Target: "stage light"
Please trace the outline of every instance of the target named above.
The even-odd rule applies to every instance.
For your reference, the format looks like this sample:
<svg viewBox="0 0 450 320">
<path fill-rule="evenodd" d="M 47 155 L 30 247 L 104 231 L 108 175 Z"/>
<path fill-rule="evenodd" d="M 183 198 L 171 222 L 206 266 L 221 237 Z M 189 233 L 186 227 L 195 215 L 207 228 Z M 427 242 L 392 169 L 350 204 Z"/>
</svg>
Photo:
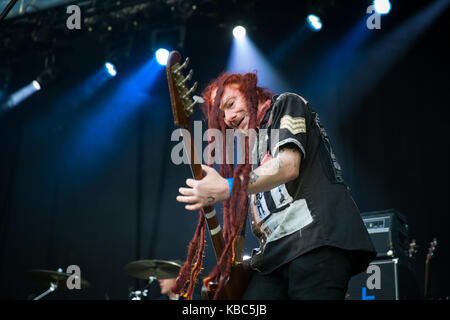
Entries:
<svg viewBox="0 0 450 320">
<path fill-rule="evenodd" d="M 56 78 L 56 70 L 52 67 L 46 67 L 35 79 L 31 84 L 35 89 L 39 90 L 43 88 L 47 88 Z"/>
<path fill-rule="evenodd" d="M 108 62 L 106 62 L 105 65 L 105 67 L 109 75 L 112 77 L 116 76 L 117 72 L 115 67 L 112 63 Z"/>
<path fill-rule="evenodd" d="M 4 111 L 4 110 L 13 108 L 15 107 L 35 93 L 41 89 L 39 82 L 35 80 L 30 83 L 17 91 L 10 95 L 9 99 L 0 107 L 0 111 Z"/>
<path fill-rule="evenodd" d="M 167 49 L 161 48 L 157 50 L 155 54 L 157 62 L 161 65 L 164 66 L 168 63 L 167 62 L 169 56 L 169 52 Z"/>
<path fill-rule="evenodd" d="M 233 30 L 233 36 L 237 39 L 243 39 L 245 37 L 246 33 L 246 29 L 244 27 L 240 26 L 236 26 Z"/>
<path fill-rule="evenodd" d="M 321 30 L 322 26 L 322 24 L 321 20 L 318 16 L 311 14 L 307 16 L 307 22 L 309 26 L 313 31 L 317 31 Z"/>
<path fill-rule="evenodd" d="M 389 0 L 374 0 L 374 3 L 373 3 L 375 10 L 378 14 L 384 15 L 389 13 L 391 9 L 391 4 Z"/>
<path fill-rule="evenodd" d="M 257 71 L 259 84 L 264 87 L 267 87 L 276 92 L 282 92 L 282 90 L 287 90 L 288 86 L 271 63 L 251 40 L 250 36 L 246 36 L 240 39 L 233 37 L 233 42 L 226 70 L 229 72 L 238 73 L 244 73 Z"/>
<path fill-rule="evenodd" d="M 65 147 L 61 152 L 61 160 L 68 172 L 76 173 L 81 172 L 94 173 L 95 169 L 101 167 L 104 157 L 109 156 L 112 151 L 116 150 L 117 140 L 135 119 L 139 111 L 151 104 L 153 111 L 157 110 L 162 112 L 155 112 L 157 119 L 156 123 L 160 124 L 162 129 L 165 119 L 165 113 L 164 103 L 157 103 L 158 101 L 150 92 L 154 84 L 161 80 L 164 70 L 156 60 L 154 53 L 150 53 L 151 57 L 133 71 L 122 75 L 117 80 L 113 90 L 109 90 L 104 93 L 110 93 L 92 100 L 96 107 L 82 117 L 66 139 Z M 80 91 L 74 92 L 79 96 L 89 97 L 84 87 L 91 87 L 90 83 L 84 83 Z M 102 64 L 100 75 L 105 79 L 113 79 L 106 74 Z M 89 183 L 84 178 L 73 183 Z M 97 79 L 96 75 L 89 81 Z M 87 167 L 91 169 L 86 171 Z M 72 101 L 71 96 L 68 97 Z M 78 101 L 78 105 L 82 102 Z"/>
<path fill-rule="evenodd" d="M 37 80 L 33 80 L 32 83 L 33 86 L 36 90 L 37 91 L 41 89 L 41 86 Z"/>
</svg>

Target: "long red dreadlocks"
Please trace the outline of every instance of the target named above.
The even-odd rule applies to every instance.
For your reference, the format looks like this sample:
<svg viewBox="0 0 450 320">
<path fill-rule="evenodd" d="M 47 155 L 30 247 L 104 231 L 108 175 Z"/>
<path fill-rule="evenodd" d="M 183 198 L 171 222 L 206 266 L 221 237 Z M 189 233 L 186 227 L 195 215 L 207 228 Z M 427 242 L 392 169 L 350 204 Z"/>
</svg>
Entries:
<svg viewBox="0 0 450 320">
<path fill-rule="evenodd" d="M 248 200 L 247 193 L 250 172 L 252 168 L 249 158 L 249 138 L 248 135 L 245 139 L 245 162 L 236 166 L 232 164 L 220 164 L 220 175 L 225 178 L 234 177 L 232 193 L 229 199 L 223 202 L 223 235 L 225 242 L 225 248 L 216 265 L 208 276 L 202 281 L 206 287 L 211 280 L 218 284 L 214 298 L 216 299 L 225 282 L 228 278 L 233 264 L 236 258 L 234 254 L 236 242 L 242 230 L 246 217 Z M 253 73 L 240 74 L 232 73 L 223 73 L 206 87 L 202 94 L 205 101 L 202 110 L 208 121 L 208 128 L 221 130 L 223 139 L 223 158 L 226 159 L 226 131 L 227 127 L 224 121 L 224 114 L 220 107 L 221 100 L 225 87 L 232 84 L 237 84 L 239 91 L 245 96 L 249 118 L 249 129 L 255 129 L 258 123 L 257 118 L 258 104 L 263 102 L 272 97 L 272 93 L 263 88 L 257 86 L 257 75 Z M 177 293 L 186 290 L 181 294 L 191 300 L 196 281 L 202 267 L 205 249 L 205 226 L 204 211 L 200 210 L 198 225 L 193 238 L 189 244 L 186 261 L 181 270 L 175 286 L 172 291 Z M 215 97 L 213 102 L 213 94 L 215 90 Z"/>
</svg>

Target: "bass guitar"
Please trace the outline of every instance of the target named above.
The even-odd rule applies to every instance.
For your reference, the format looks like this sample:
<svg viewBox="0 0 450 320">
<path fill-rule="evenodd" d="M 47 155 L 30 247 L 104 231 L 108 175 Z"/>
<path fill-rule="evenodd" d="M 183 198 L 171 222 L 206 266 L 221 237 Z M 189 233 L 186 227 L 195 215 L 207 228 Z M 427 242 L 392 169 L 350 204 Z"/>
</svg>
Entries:
<svg viewBox="0 0 450 320">
<path fill-rule="evenodd" d="M 201 97 L 192 96 L 197 87 L 197 82 L 189 89 L 187 83 L 192 80 L 193 72 L 191 69 L 186 77 L 183 73 L 189 62 L 189 57 L 181 65 L 181 57 L 180 53 L 176 51 L 172 51 L 169 55 L 166 70 L 173 116 L 175 125 L 180 127 L 186 153 L 188 156 L 190 166 L 194 179 L 199 180 L 203 178 L 204 174 L 196 152 L 191 133 L 191 122 L 194 111 L 195 104 L 202 101 Z M 219 294 L 219 299 L 228 300 L 237 300 L 241 298 L 247 286 L 249 274 L 246 268 L 241 264 L 242 258 L 236 260 L 236 262 L 232 269 L 230 276 L 223 288 Z M 225 248 L 225 243 L 220 225 L 214 207 L 210 206 L 203 207 L 205 217 L 214 251 L 217 259 L 220 258 Z M 203 299 L 213 299 L 217 285 L 216 283 L 210 283 L 207 288 L 203 288 L 202 293 Z M 237 246 L 238 250 L 242 251 L 243 245 L 243 237 L 241 237 Z M 242 256 L 242 252 L 237 252 L 235 256 Z"/>
</svg>

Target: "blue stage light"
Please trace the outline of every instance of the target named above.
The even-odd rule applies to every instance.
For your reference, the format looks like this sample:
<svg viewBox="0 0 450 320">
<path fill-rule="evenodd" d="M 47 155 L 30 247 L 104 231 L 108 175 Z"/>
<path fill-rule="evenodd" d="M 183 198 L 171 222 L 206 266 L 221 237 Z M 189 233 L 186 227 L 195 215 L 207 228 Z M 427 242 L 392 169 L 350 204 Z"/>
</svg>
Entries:
<svg viewBox="0 0 450 320">
<path fill-rule="evenodd" d="M 84 114 L 73 128 L 66 140 L 64 148 L 61 152 L 62 162 L 67 171 L 78 176 L 79 172 L 87 173 L 90 179 L 90 174 L 100 173 L 104 157 L 108 157 L 117 146 L 117 140 L 136 118 L 135 117 L 142 108 L 148 107 L 149 102 L 152 106 L 152 110 L 159 110 L 155 114 L 159 117 L 155 123 L 161 125 L 161 131 L 164 123 L 167 108 L 163 108 L 164 104 L 159 103 L 157 97 L 153 100 L 149 90 L 162 78 L 164 71 L 156 60 L 153 53 L 150 58 L 134 70 L 125 72 L 116 82 L 113 90 L 105 90 L 106 95 L 102 95 L 92 100 L 94 108 Z M 93 90 L 85 91 L 93 86 L 89 82 L 97 80 L 96 73 L 93 78 L 83 85 L 76 93 L 78 97 L 88 98 Z M 75 179 L 74 185 L 89 183 L 86 179 Z M 100 75 L 107 79 L 111 79 L 106 73 L 103 66 Z M 71 98 L 68 104 L 72 104 Z"/>
<path fill-rule="evenodd" d="M 116 76 L 117 72 L 115 67 L 112 63 L 108 62 L 106 62 L 105 65 L 105 67 L 109 75 L 113 77 Z"/>
<path fill-rule="evenodd" d="M 389 0 L 374 0 L 374 3 L 373 3 L 375 10 L 378 14 L 384 15 L 389 13 L 391 9 L 391 4 Z"/>
<path fill-rule="evenodd" d="M 168 63 L 167 62 L 169 56 L 169 52 L 167 49 L 161 48 L 157 50 L 155 54 L 157 62 L 161 65 L 164 66 Z"/>
<path fill-rule="evenodd" d="M 322 24 L 321 19 L 317 16 L 313 14 L 309 14 L 311 15 L 308 15 L 307 20 L 309 26 L 313 31 L 317 31 L 321 30 L 322 26 Z"/>
<path fill-rule="evenodd" d="M 246 33 L 246 29 L 244 27 L 240 26 L 236 26 L 233 30 L 233 36 L 237 39 L 243 39 L 245 37 Z"/>
</svg>

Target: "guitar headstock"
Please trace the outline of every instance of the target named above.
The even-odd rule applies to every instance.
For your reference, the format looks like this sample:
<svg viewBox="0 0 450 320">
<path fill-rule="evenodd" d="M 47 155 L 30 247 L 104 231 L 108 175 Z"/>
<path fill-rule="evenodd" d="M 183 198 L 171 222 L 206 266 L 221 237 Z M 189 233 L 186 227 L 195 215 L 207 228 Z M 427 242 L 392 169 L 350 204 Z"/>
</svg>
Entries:
<svg viewBox="0 0 450 320">
<path fill-rule="evenodd" d="M 188 89 L 187 82 L 191 80 L 193 75 L 193 69 L 190 70 L 187 76 L 184 76 L 183 72 L 189 63 L 189 57 L 180 65 L 181 57 L 180 53 L 176 51 L 172 51 L 169 56 L 166 68 L 167 77 L 171 102 L 175 125 L 185 128 L 190 125 L 190 121 L 194 112 L 194 105 L 199 102 L 202 103 L 203 99 L 196 96 L 192 97 L 193 92 L 196 90 L 198 84 L 196 81 L 191 88 Z"/>
<path fill-rule="evenodd" d="M 426 261 L 428 264 L 433 256 L 434 256 L 438 242 L 437 244 L 437 238 L 433 238 L 433 241 L 430 242 L 430 246 L 427 255 Z"/>
<path fill-rule="evenodd" d="M 408 253 L 409 258 L 414 258 L 415 254 L 418 252 L 417 248 L 418 246 L 416 242 L 416 239 L 412 239 L 412 240 L 409 246 Z"/>
</svg>

